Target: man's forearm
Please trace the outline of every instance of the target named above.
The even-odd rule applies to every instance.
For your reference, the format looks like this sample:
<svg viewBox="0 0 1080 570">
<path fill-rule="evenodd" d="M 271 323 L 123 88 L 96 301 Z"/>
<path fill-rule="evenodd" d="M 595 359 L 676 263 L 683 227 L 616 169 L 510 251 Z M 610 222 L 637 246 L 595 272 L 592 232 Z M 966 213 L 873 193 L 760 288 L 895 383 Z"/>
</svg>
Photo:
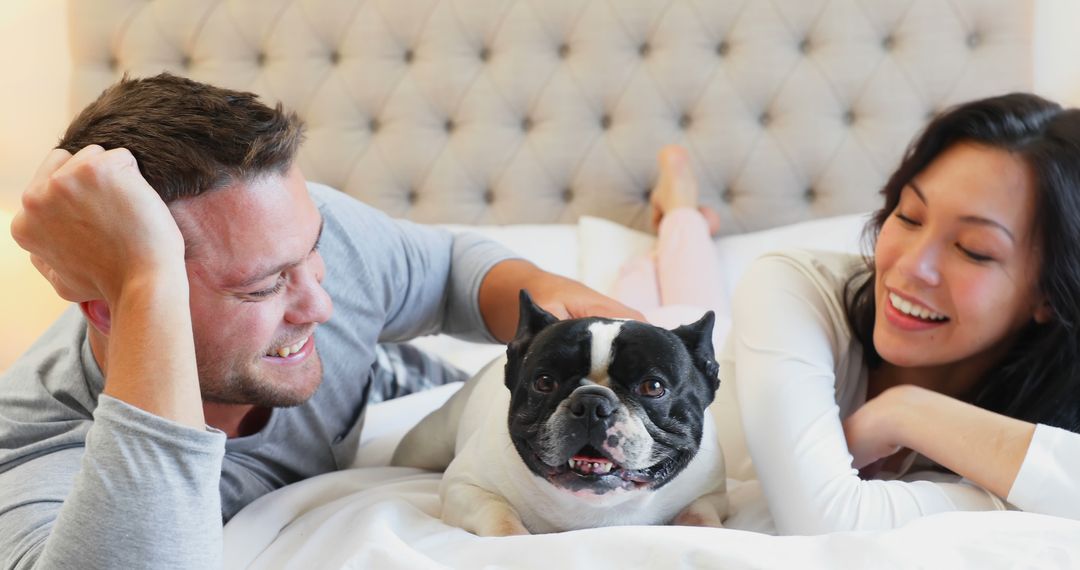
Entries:
<svg viewBox="0 0 1080 570">
<path fill-rule="evenodd" d="M 104 393 L 158 416 L 198 429 L 205 428 L 196 362 L 188 295 L 187 275 L 181 265 L 172 271 L 157 272 L 134 280 L 124 286 L 110 306 L 111 323 Z"/>
<path fill-rule="evenodd" d="M 519 302 L 520 291 L 526 288 L 535 303 L 559 319 L 590 317 L 601 317 L 643 320 L 641 313 L 591 289 L 580 282 L 542 270 L 530 262 L 519 259 L 509 259 L 494 265 L 482 281 L 479 292 L 479 306 L 485 323 L 492 335 L 502 342 L 509 342 L 515 334 L 520 311 Z"/>
<path fill-rule="evenodd" d="M 1007 497 L 1023 462 L 1035 430 L 1033 424 L 1001 415 L 929 390 L 913 386 L 901 386 L 887 391 L 883 396 L 891 398 L 889 429 L 895 430 L 893 436 L 897 444 L 915 450 L 1000 497 Z"/>
<path fill-rule="evenodd" d="M 545 272 L 531 263 L 522 259 L 508 259 L 491 268 L 480 287 L 480 311 L 491 334 L 501 342 L 509 342 L 517 329 L 518 315 L 518 295 L 522 289 L 528 289 L 528 283 Z"/>
</svg>

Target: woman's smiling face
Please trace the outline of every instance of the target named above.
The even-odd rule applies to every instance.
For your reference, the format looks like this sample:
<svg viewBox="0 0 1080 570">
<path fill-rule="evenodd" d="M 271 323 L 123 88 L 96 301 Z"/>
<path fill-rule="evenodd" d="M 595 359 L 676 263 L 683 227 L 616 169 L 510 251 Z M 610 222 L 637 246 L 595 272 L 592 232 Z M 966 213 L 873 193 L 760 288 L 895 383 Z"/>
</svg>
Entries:
<svg viewBox="0 0 1080 570">
<path fill-rule="evenodd" d="M 1033 226 L 1036 197 L 1035 182 L 1024 160 L 1006 151 L 972 143 L 958 143 L 946 149 L 901 191 L 899 203 L 883 224 L 875 248 L 875 293 L 876 315 L 873 336 L 874 347 L 885 361 L 902 368 L 968 364 L 984 369 L 1000 358 L 1021 328 L 1032 320 L 1045 321 L 1048 315 L 1037 288 L 1040 256 Z"/>
</svg>

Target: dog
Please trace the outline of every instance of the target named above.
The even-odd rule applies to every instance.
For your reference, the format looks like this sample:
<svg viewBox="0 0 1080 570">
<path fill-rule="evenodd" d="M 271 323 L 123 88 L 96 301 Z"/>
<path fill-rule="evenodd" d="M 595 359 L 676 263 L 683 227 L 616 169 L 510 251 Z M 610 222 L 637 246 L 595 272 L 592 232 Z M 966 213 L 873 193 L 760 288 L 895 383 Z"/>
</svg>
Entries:
<svg viewBox="0 0 1080 570">
<path fill-rule="evenodd" d="M 505 354 L 478 373 L 442 407 L 426 417 L 404 437 L 394 453 L 392 464 L 445 472 L 440 485 L 443 521 L 483 537 L 555 532 L 602 526 L 671 524 L 721 527 L 728 507 L 724 461 L 709 406 L 720 383 L 711 337 L 715 317 L 711 311 L 694 323 L 669 330 L 640 322 L 591 317 L 561 321 L 535 304 L 525 290 L 521 290 L 519 327 Z"/>
</svg>

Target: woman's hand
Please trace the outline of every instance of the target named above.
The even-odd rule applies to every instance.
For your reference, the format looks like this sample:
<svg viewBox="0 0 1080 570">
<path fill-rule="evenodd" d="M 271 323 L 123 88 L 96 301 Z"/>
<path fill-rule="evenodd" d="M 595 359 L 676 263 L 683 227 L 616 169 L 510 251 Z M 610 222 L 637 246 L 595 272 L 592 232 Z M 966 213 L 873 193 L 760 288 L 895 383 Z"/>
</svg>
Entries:
<svg viewBox="0 0 1080 570">
<path fill-rule="evenodd" d="M 855 468 L 864 467 L 892 454 L 900 448 L 908 448 L 921 454 L 1000 497 L 1006 499 L 1024 460 L 1036 425 L 986 410 L 937 392 L 914 385 L 901 385 L 890 388 L 865 404 L 844 421 L 844 429 Z"/>
<path fill-rule="evenodd" d="M 897 453 L 903 447 L 897 440 L 895 414 L 904 412 L 896 406 L 894 388 L 886 391 L 877 397 L 868 401 L 842 422 L 849 450 L 853 457 L 852 467 L 862 469 L 875 464 Z M 879 463 L 876 469 L 872 468 L 865 474 L 869 476 L 881 468 Z"/>
</svg>

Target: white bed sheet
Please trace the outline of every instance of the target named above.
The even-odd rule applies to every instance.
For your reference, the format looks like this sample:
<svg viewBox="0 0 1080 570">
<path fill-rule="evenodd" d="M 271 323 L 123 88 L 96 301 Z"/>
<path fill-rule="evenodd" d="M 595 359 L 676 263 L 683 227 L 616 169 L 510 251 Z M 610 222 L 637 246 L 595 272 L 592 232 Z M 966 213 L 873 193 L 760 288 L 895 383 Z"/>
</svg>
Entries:
<svg viewBox="0 0 1080 570">
<path fill-rule="evenodd" d="M 371 406 L 356 465 L 351 469 L 318 477 L 272 492 L 241 511 L 225 528 L 225 568 L 550 568 L 554 567 L 677 568 L 950 568 L 1080 568 L 1080 522 L 1021 512 L 953 513 L 931 516 L 889 532 L 840 533 L 814 537 L 771 537 L 772 523 L 756 482 L 728 481 L 735 514 L 725 529 L 677 527 L 615 527 L 527 537 L 479 538 L 439 521 L 438 474 L 386 466 L 398 440 L 421 417 L 444 401 L 459 386 L 446 386 L 427 392 Z M 649 250 L 650 237 L 595 219 L 573 226 L 538 226 L 480 229 L 548 270 L 580 278 L 602 291 L 608 288 L 618 267 L 627 257 Z M 720 240 L 716 246 L 729 288 L 755 256 L 773 249 L 795 246 L 858 252 L 858 238 L 865 215 L 831 219 Z M 500 346 L 474 344 L 439 336 L 415 342 L 473 373 L 504 349 Z"/>
<path fill-rule="evenodd" d="M 374 405 L 369 411 L 367 431 L 356 468 L 316 477 L 266 495 L 239 513 L 225 528 L 225 568 L 282 569 L 341 568 L 372 569 L 473 568 L 720 568 L 876 569 L 929 568 L 981 570 L 1015 568 L 1080 568 L 1080 522 L 1023 512 L 953 513 L 931 516 L 888 532 L 851 532 L 809 537 L 779 537 L 747 530 L 680 527 L 614 527 L 526 537 L 480 538 L 439 521 L 438 474 L 413 469 L 384 467 L 396 443 L 414 420 L 444 401 L 459 386 L 447 386 L 432 391 Z M 767 522 L 767 513 L 761 512 L 756 483 L 732 482 L 733 503 L 742 519 L 741 529 Z"/>
</svg>

